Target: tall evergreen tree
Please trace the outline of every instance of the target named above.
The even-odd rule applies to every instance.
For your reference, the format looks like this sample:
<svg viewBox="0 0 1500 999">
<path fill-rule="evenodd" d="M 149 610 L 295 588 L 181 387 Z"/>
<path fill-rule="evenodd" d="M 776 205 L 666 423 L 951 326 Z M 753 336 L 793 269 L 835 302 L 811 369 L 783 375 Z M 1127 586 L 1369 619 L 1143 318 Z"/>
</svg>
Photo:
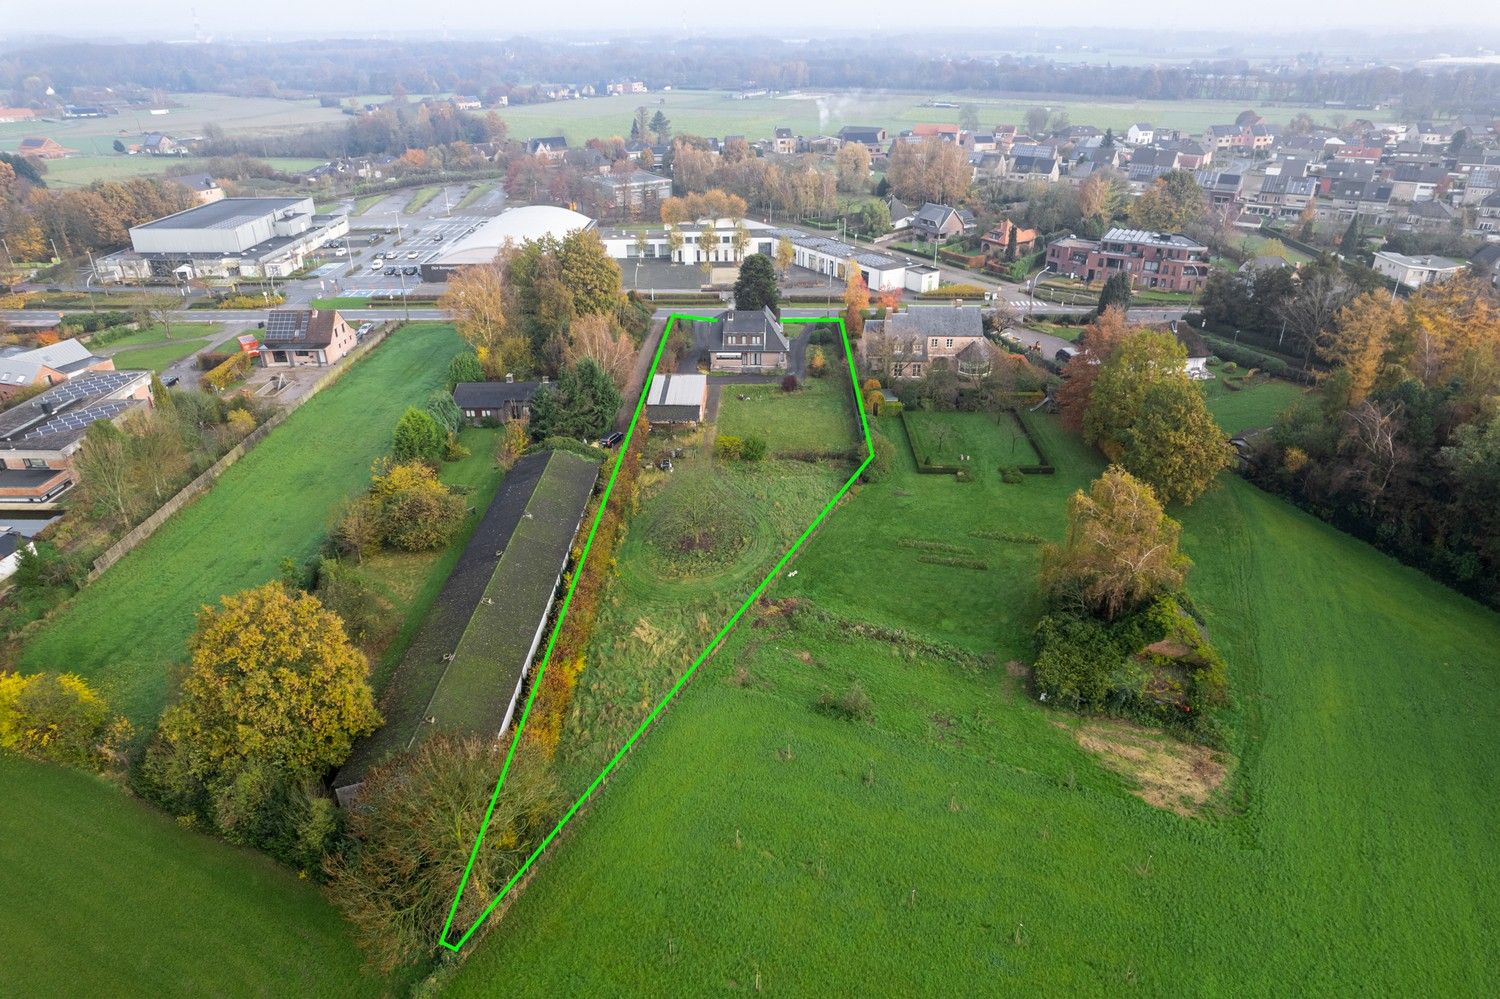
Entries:
<svg viewBox="0 0 1500 999">
<path fill-rule="evenodd" d="M 1118 308 L 1123 313 L 1128 312 L 1132 297 L 1131 279 L 1128 273 L 1121 271 L 1110 276 L 1101 291 L 1097 308 L 1097 313 L 1102 314 L 1111 307 Z"/>
<path fill-rule="evenodd" d="M 779 306 L 779 289 L 772 260 L 762 252 L 748 255 L 742 264 L 734 288 L 736 310 L 757 310 L 767 307 L 775 309 Z"/>
</svg>

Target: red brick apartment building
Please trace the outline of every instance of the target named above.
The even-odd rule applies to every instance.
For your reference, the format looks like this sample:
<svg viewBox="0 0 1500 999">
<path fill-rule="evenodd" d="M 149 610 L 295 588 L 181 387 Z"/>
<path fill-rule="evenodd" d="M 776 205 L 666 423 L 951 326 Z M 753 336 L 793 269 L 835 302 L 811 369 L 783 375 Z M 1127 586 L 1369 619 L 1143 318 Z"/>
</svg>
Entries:
<svg viewBox="0 0 1500 999">
<path fill-rule="evenodd" d="M 1069 236 L 1048 245 L 1046 262 L 1056 273 L 1073 276 L 1086 282 L 1100 282 L 1121 271 L 1130 273 L 1134 288 L 1186 292 L 1200 292 L 1210 272 L 1209 251 L 1207 247 L 1182 235 L 1121 228 L 1113 228 L 1097 241 Z"/>
</svg>

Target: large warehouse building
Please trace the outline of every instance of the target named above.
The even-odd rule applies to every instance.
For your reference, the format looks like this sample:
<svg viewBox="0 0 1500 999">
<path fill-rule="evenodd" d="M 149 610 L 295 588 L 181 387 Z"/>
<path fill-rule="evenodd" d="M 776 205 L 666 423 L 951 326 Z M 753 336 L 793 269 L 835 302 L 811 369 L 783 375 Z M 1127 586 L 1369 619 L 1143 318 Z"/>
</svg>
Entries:
<svg viewBox="0 0 1500 999">
<path fill-rule="evenodd" d="M 130 281 L 157 278 L 234 278 L 287 277 L 302 267 L 311 253 L 348 232 L 347 215 L 317 215 L 312 198 L 226 198 L 131 228 L 132 249 L 98 259 L 96 270 L 101 280 Z"/>
<path fill-rule="evenodd" d="M 422 265 L 422 280 L 429 282 L 444 282 L 452 272 L 462 267 L 490 263 L 507 243 L 518 245 L 529 240 L 536 240 L 549 236 L 559 240 L 576 231 L 591 229 L 595 226 L 594 220 L 583 214 L 561 207 L 538 205 L 510 209 L 483 223 L 467 235 L 455 241 L 436 257 Z"/>
</svg>

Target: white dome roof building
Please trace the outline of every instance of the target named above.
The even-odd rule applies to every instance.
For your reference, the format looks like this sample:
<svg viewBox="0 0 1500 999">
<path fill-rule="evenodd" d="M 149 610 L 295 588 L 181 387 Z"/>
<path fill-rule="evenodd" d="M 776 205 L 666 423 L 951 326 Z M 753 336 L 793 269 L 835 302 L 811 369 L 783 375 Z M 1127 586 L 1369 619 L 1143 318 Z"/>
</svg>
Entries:
<svg viewBox="0 0 1500 999">
<path fill-rule="evenodd" d="M 508 242 L 516 245 L 549 236 L 560 240 L 574 232 L 595 228 L 595 220 L 578 212 L 555 206 L 538 205 L 512 208 L 483 223 L 473 231 L 455 241 L 422 268 L 424 281 L 444 281 L 452 271 L 462 267 L 492 262 L 502 247 Z"/>
</svg>

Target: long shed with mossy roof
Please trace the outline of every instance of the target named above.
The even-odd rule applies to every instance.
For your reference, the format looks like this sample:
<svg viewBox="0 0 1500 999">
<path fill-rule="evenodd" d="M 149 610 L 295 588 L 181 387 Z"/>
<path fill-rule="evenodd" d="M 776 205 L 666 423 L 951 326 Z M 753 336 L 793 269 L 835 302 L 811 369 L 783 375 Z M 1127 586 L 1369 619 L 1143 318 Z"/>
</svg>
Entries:
<svg viewBox="0 0 1500 999">
<path fill-rule="evenodd" d="M 598 478 L 599 463 L 571 452 L 549 451 L 525 456 L 510 470 L 380 700 L 384 726 L 358 744 L 332 784 L 341 804 L 348 804 L 371 769 L 393 755 L 412 748 L 435 733 L 498 737 L 509 727 L 529 673 L 542 646 L 578 530 Z"/>
</svg>

